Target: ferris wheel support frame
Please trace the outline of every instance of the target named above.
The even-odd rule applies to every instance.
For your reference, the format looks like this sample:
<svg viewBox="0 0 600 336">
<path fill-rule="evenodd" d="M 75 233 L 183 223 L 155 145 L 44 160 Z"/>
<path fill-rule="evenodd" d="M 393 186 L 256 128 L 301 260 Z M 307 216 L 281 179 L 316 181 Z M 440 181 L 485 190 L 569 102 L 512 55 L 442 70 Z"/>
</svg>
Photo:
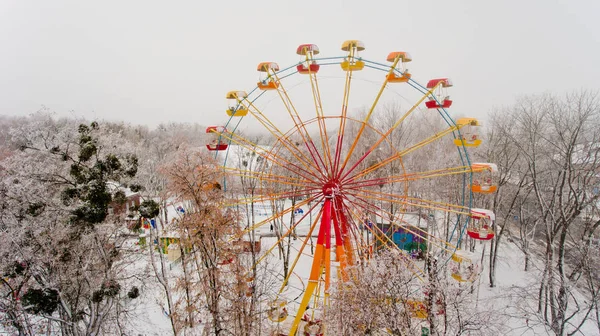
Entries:
<svg viewBox="0 0 600 336">
<path fill-rule="evenodd" d="M 471 186 L 475 170 L 472 166 L 464 142 L 457 149 L 463 166 L 449 169 L 368 179 L 359 179 L 413 151 L 449 134 L 462 139 L 461 126 L 454 122 L 434 93 L 447 79 L 438 79 L 435 84 L 428 84 L 427 88 L 412 79 L 411 75 L 396 69 L 400 58 L 393 59 L 392 66 L 366 60 L 357 56 L 356 51 L 365 49 L 360 41 L 346 41 L 342 50 L 348 51 L 348 55 L 343 57 L 313 57 L 319 51 L 306 53 L 305 63 L 314 62 L 299 73 L 308 74 L 314 102 L 322 150 L 321 154 L 294 105 L 281 80 L 300 71 L 288 71 L 302 64 L 301 62 L 281 70 L 276 63 L 266 62 L 259 65 L 266 76 L 263 88 L 276 91 L 293 124 L 293 129 L 301 139 L 306 151 L 300 150 L 297 143 L 293 143 L 287 132 L 283 132 L 254 104 L 266 91 L 262 92 L 252 99 L 246 96 L 236 98 L 237 104 L 232 111 L 225 127 L 229 125 L 241 105 L 245 110 L 231 133 L 219 133 L 218 144 L 222 137 L 247 149 L 253 150 L 260 149 L 259 156 L 298 177 L 289 180 L 284 174 L 273 173 L 270 167 L 268 173 L 253 174 L 261 181 L 271 183 L 282 183 L 300 188 L 292 196 L 299 192 L 316 193 L 308 200 L 324 199 L 322 208 L 310 227 L 309 236 L 320 222 L 315 255 L 312 262 L 310 275 L 297 313 L 291 327 L 290 335 L 295 335 L 303 314 L 320 283 L 324 282 L 323 304 L 327 303 L 331 282 L 331 265 L 332 226 L 335 237 L 336 255 L 340 279 L 345 282 L 349 279 L 348 268 L 356 263 L 352 235 L 356 236 L 352 226 L 361 221 L 360 215 L 352 211 L 351 206 L 369 215 L 371 204 L 364 199 L 378 199 L 363 189 L 372 186 L 454 174 L 463 174 L 462 206 L 455 209 L 446 209 L 434 202 L 405 197 L 393 202 L 456 213 L 457 217 L 450 240 L 459 226 L 457 246 L 464 235 L 467 225 L 460 227 L 461 215 L 471 215 L 472 192 L 469 188 L 469 202 L 465 208 L 467 177 Z M 437 111 L 450 127 L 400 152 L 396 152 L 373 166 L 355 171 L 388 137 L 427 97 L 437 102 L 426 106 L 438 106 Z M 357 161 L 349 165 L 351 157 L 387 85 L 390 78 L 405 82 L 423 95 L 394 125 L 379 137 Z M 366 67 L 388 72 L 385 79 L 364 120 L 360 121 L 360 128 L 346 154 L 342 157 L 349 99 L 353 72 Z M 311 65 L 320 60 L 332 61 L 318 65 L 341 65 L 346 72 L 341 112 L 334 154 L 327 138 L 326 117 L 323 112 L 318 80 L 316 74 L 319 68 Z M 268 150 L 234 133 L 248 111 L 276 140 L 276 150 Z M 395 243 L 379 228 L 375 226 L 369 229 L 383 244 Z M 249 201 L 276 199 L 289 196 L 290 192 L 264 194 Z M 280 293 L 287 282 L 306 244 L 305 240 L 282 286 Z M 225 168 L 241 176 L 248 173 L 246 170 Z M 301 221 L 299 220 L 282 236 L 280 240 L 288 236 Z M 283 148 L 294 157 L 290 160 L 279 154 Z M 269 218 L 242 231 L 246 232 L 266 223 Z M 425 239 L 431 239 L 426 232 L 417 233 L 409 231 Z M 380 211 L 383 219 L 384 209 L 375 206 L 375 210 Z M 280 217 L 291 210 L 287 209 L 276 215 Z M 446 241 L 446 246 L 440 245 L 443 250 L 452 246 Z M 224 160 L 226 166 L 229 153 L 228 148 Z M 250 94 L 251 95 L 260 87 L 261 82 Z M 307 183 L 323 187 L 308 187 Z M 337 193 L 343 188 L 346 194 Z M 257 263 L 273 249 L 274 245 Z"/>
</svg>

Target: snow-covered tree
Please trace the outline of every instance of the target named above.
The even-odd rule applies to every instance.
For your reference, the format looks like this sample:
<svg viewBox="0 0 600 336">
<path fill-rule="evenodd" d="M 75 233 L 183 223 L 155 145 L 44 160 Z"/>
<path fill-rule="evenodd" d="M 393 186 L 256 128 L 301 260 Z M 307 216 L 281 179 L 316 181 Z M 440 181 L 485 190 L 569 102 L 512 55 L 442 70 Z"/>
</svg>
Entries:
<svg viewBox="0 0 600 336">
<path fill-rule="evenodd" d="M 128 261 L 121 251 L 118 218 L 109 216 L 108 209 L 117 191 L 108 187 L 109 182 L 125 183 L 137 173 L 137 158 L 114 147 L 108 139 L 114 135 L 104 131 L 98 123 L 85 124 L 77 121 L 56 120 L 46 113 L 38 113 L 11 131 L 11 141 L 18 150 L 0 162 L 0 184 L 1 198 L 0 239 L 4 242 L 0 248 L 0 258 L 6 278 L 2 278 L 0 289 L 3 293 L 0 304 L 7 313 L 6 323 L 23 335 L 31 335 L 58 329 L 64 335 L 93 335 L 117 329 L 123 324 L 111 325 L 117 315 L 117 307 L 123 304 L 121 299 L 128 290 L 124 269 Z"/>
</svg>

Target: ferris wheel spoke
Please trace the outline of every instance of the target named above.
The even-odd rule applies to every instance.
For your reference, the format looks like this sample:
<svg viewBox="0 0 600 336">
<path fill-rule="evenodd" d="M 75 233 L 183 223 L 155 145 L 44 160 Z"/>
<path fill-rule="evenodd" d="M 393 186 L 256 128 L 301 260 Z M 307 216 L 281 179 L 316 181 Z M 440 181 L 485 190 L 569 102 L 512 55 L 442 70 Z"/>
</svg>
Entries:
<svg viewBox="0 0 600 336">
<path fill-rule="evenodd" d="M 366 204 L 368 206 L 362 207 L 372 214 L 376 216 L 381 216 L 382 212 L 388 214 L 390 217 L 394 215 L 390 213 L 361 199 L 356 199 Z M 404 254 L 407 252 L 398 247 L 384 231 L 375 225 L 373 228 L 379 232 L 382 236 L 386 238 L 387 242 L 393 246 Z M 425 240 L 431 240 L 428 238 L 434 237 L 433 235 L 429 235 L 426 231 L 420 230 L 422 234 L 418 234 L 409 229 L 402 227 L 408 232 L 410 232 Z M 392 223 L 390 220 L 390 226 L 401 227 L 400 225 Z M 443 249 L 451 250 L 441 245 L 435 245 Z M 373 207 L 380 212 L 369 210 Z M 372 229 L 371 231 L 375 236 L 375 233 Z M 422 273 L 423 271 L 415 265 Z M 408 259 L 410 260 L 412 264 L 412 260 Z"/>
<path fill-rule="evenodd" d="M 401 249 L 380 229 L 375 225 L 371 226 L 373 227 L 366 226 L 367 230 L 372 234 L 374 238 L 378 241 L 384 246 L 390 247 L 395 250 L 399 251 L 405 262 L 411 267 L 407 267 L 419 280 L 424 281 L 425 273 L 419 266 L 414 263 L 407 254 L 407 252 Z M 373 206 L 364 200 L 363 202 L 367 203 L 367 206 L 360 204 L 349 199 L 345 198 L 348 202 L 352 204 L 356 207 L 361 208 L 367 213 L 377 215 L 371 208 Z M 354 217 L 360 220 L 360 217 L 352 211 Z"/>
<path fill-rule="evenodd" d="M 377 134 L 385 140 L 392 149 L 394 147 L 393 146 L 389 139 L 387 139 L 385 133 L 375 128 L 371 125 L 369 124 L 365 124 L 364 121 L 359 120 L 351 117 L 346 117 L 346 119 L 356 123 L 360 123 L 362 127 L 366 128 L 368 127 L 370 131 L 375 132 L 373 133 Z M 338 119 L 341 117 L 337 116 L 325 116 L 324 119 Z M 310 119 L 311 123 L 314 120 Z M 338 171 L 339 172 L 340 171 L 336 169 L 336 171 Z"/>
<path fill-rule="evenodd" d="M 337 198 L 333 204 L 334 206 L 334 215 L 333 220 L 336 238 L 336 245 L 342 248 L 340 251 L 336 246 L 336 255 L 340 264 L 340 268 L 343 282 L 347 280 L 347 274 L 346 267 L 354 265 L 355 263 L 351 238 L 350 228 L 353 223 L 347 214 L 346 205 L 341 198 Z"/>
<path fill-rule="evenodd" d="M 278 247 L 281 242 L 291 234 L 292 234 L 298 225 L 303 221 L 306 216 L 316 208 L 322 198 L 322 195 L 318 202 L 314 205 L 310 207 L 306 214 L 302 216 L 291 226 L 288 229 L 284 234 L 279 237 L 278 241 L 271 246 L 253 265 L 246 274 L 247 275 L 251 273 L 261 262 L 271 254 L 276 247 Z M 311 235 L 315 225 L 313 224 L 310 229 L 309 232 L 297 257 L 298 259 L 302 254 L 302 250 L 306 244 L 307 239 Z M 290 269 L 288 274 L 284 281 L 284 285 L 289 280 L 289 276 L 293 274 L 296 261 Z M 284 286 L 282 286 L 282 289 L 278 292 L 277 296 L 279 296 L 283 290 Z M 263 222 L 268 222 L 272 218 L 268 218 Z M 322 210 L 318 213 L 317 218 L 319 218 Z M 251 229 L 255 229 L 257 227 L 256 225 Z M 294 209 L 291 207 L 285 210 Z M 247 233 L 249 229 L 243 231 Z M 282 214 L 283 215 L 286 211 L 283 211 Z M 275 219 L 275 216 L 271 217 Z"/>
<path fill-rule="evenodd" d="M 254 151 L 260 156 L 281 167 L 313 183 L 320 180 L 320 177 L 315 174 L 314 172 L 306 170 L 291 162 L 286 158 L 277 155 L 256 144 L 245 138 L 239 136 L 233 133 L 227 133 L 232 135 L 230 136 L 224 136 L 229 140 L 249 150 Z M 311 180 L 307 175 L 316 178 Z M 256 151 L 258 149 L 261 151 Z"/>
<path fill-rule="evenodd" d="M 286 180 L 286 176 L 272 175 L 257 175 L 255 174 L 251 175 L 247 174 L 235 173 L 229 172 L 230 176 L 236 176 L 248 179 L 256 180 L 265 183 L 279 183 L 287 186 L 294 187 L 301 187 L 303 191 L 308 190 L 313 190 L 306 187 L 310 186 L 310 181 L 293 181 Z"/>
<path fill-rule="evenodd" d="M 373 235 L 374 239 L 373 243 L 379 242 L 383 246 L 399 251 L 403 257 L 406 262 L 412 264 L 423 276 L 424 272 L 419 267 L 415 265 L 413 261 L 408 257 L 407 252 L 402 250 L 396 245 L 394 243 L 391 238 L 386 235 L 381 229 L 376 226 L 370 227 L 367 226 L 365 229 Z M 357 203 L 353 201 L 348 201 L 353 204 L 354 207 L 361 208 L 370 214 L 376 215 L 376 213 L 367 209 L 371 206 L 362 206 Z M 353 215 L 358 221 L 359 219 L 358 214 Z"/>
<path fill-rule="evenodd" d="M 226 203 L 226 206 L 232 207 L 233 206 L 243 205 L 255 203 L 266 202 L 275 200 L 279 200 L 283 198 L 294 197 L 300 195 L 307 195 L 320 189 L 321 188 L 305 188 L 307 189 L 296 190 L 292 191 L 288 190 L 276 193 L 263 194 L 259 194 L 255 196 L 251 197 L 240 198 L 234 202 Z"/>
<path fill-rule="evenodd" d="M 227 173 L 232 176 L 236 176 L 244 178 L 256 179 L 264 182 L 281 183 L 288 185 L 295 186 L 306 187 L 307 183 L 311 183 L 311 181 L 297 178 L 269 173 L 265 173 L 264 171 L 258 171 L 241 169 L 237 168 L 225 167 L 224 170 L 229 172 Z"/>
<path fill-rule="evenodd" d="M 424 240 L 430 241 L 433 245 L 441 249 L 449 252 L 453 252 L 456 248 L 445 240 L 437 237 L 423 229 L 416 226 L 412 229 L 407 226 L 404 226 L 396 222 L 391 220 L 390 222 L 390 226 L 401 228 L 405 231 L 410 233 Z M 398 218 L 398 215 L 391 212 L 380 207 L 373 203 L 372 207 L 373 206 L 380 214 L 384 214 L 388 216 L 388 218 Z M 410 224 L 402 219 L 401 219 L 399 221 L 406 224 Z M 378 199 L 372 199 L 375 200 L 380 200 Z M 365 198 L 369 199 L 368 197 Z"/>
<path fill-rule="evenodd" d="M 359 250 L 362 246 L 357 235 L 356 234 L 356 230 L 358 227 L 352 215 L 347 208 L 347 205 L 340 199 L 341 206 L 340 217 L 344 216 L 342 220 L 346 222 L 346 230 L 345 234 L 341 229 L 342 238 L 340 242 L 336 242 L 336 245 L 343 244 L 346 255 L 346 263 L 351 266 L 355 263 L 353 252 Z M 353 246 L 353 242 L 354 242 L 356 246 Z"/>
<path fill-rule="evenodd" d="M 404 121 L 428 96 L 432 94 L 437 87 L 442 84 L 438 84 L 431 89 L 424 95 L 398 120 L 389 128 L 387 132 L 376 141 L 366 152 L 348 171 L 344 173 L 343 168 L 347 165 L 344 164 L 340 172 L 339 173 L 341 177 L 340 180 L 344 180 L 352 171 L 374 151 L 397 127 L 401 125 Z M 353 143 L 353 147 L 355 147 L 362 132 L 359 132 Z M 368 120 L 366 117 L 364 122 L 361 127 L 361 130 L 364 130 L 364 125 Z M 349 160 L 351 153 L 349 153 L 345 159 L 345 163 Z M 370 110 L 368 117 L 372 112 Z M 375 105 L 374 103 L 373 109 Z"/>
<path fill-rule="evenodd" d="M 452 126 L 404 150 L 395 153 L 378 163 L 361 171 L 354 175 L 348 178 L 347 177 L 358 165 L 362 161 L 370 154 L 375 147 L 371 147 L 371 149 L 365 153 L 361 159 L 344 175 L 344 182 L 348 182 L 365 175 L 369 173 L 382 168 L 394 161 L 403 157 L 416 149 L 420 148 L 437 140 L 453 132 L 458 129 L 458 127 Z M 382 138 L 375 144 L 379 144 L 383 140 Z"/>
<path fill-rule="evenodd" d="M 288 207 L 277 213 L 249 227 L 244 229 L 238 234 L 233 236 L 230 240 L 231 241 L 238 239 L 249 232 L 255 230 L 268 223 L 277 220 L 287 214 L 293 211 L 295 208 L 303 206 L 313 201 L 322 196 L 322 194 L 317 194 L 313 196 L 296 204 L 295 206 Z M 240 203 L 235 203 L 233 204 L 225 204 L 225 206 L 234 206 Z"/>
<path fill-rule="evenodd" d="M 343 100 L 342 103 L 341 116 L 338 131 L 335 151 L 334 166 L 334 171 L 337 173 L 339 167 L 339 163 L 341 155 L 342 148 L 343 138 L 345 131 L 346 120 L 348 105 L 350 94 L 351 83 L 353 71 L 351 70 L 346 72 Z"/>
<path fill-rule="evenodd" d="M 304 249 L 311 237 L 323 213 L 322 207 L 318 212 L 315 218 L 311 224 L 308 233 L 303 241 L 298 253 L 291 265 L 288 274 L 283 283 L 278 293 L 279 296 L 282 293 L 288 282 L 291 275 L 294 271 L 297 264 L 302 254 Z M 317 201 L 318 205 L 324 197 L 323 197 Z M 316 207 L 316 205 L 309 210 L 310 211 Z"/>
<path fill-rule="evenodd" d="M 326 175 L 330 175 L 330 171 L 316 147 L 313 140 L 305 126 L 292 101 L 284 87 L 283 83 L 278 78 L 277 73 L 274 76 L 279 84 L 277 91 L 281 99 L 281 100 L 289 114 L 305 145 L 314 162 L 319 170 L 322 168 Z"/>
<path fill-rule="evenodd" d="M 319 133 L 321 141 L 321 145 L 323 149 L 325 156 L 329 165 L 329 171 L 333 172 L 334 171 L 331 152 L 327 134 L 327 128 L 324 117 L 322 106 L 321 96 L 316 73 L 310 73 L 309 75 L 311 86 L 311 90 L 316 111 L 316 118 L 318 119 Z"/>
<path fill-rule="evenodd" d="M 347 192 L 348 194 L 356 197 L 370 199 L 376 201 L 383 201 L 405 206 L 409 206 L 431 210 L 436 210 L 453 213 L 461 215 L 469 215 L 469 208 L 465 206 L 432 201 L 411 197 L 404 197 L 406 196 L 399 197 L 395 194 L 391 193 L 387 193 L 363 189 L 350 192 Z"/>
<path fill-rule="evenodd" d="M 401 182 L 406 182 L 452 175 L 455 175 L 469 173 L 476 170 L 466 166 L 460 166 L 456 167 L 452 167 L 421 172 L 410 173 L 398 175 L 394 175 L 385 177 L 380 177 L 369 179 L 357 179 L 371 173 L 370 171 L 361 173 L 362 175 L 359 176 L 353 181 L 348 182 L 343 186 L 348 189 L 354 189 L 374 186 L 378 186 Z"/>
<path fill-rule="evenodd" d="M 277 142 L 279 142 L 308 170 L 310 166 L 320 172 L 320 170 L 314 159 L 307 157 L 305 153 L 298 148 L 270 119 L 255 106 L 252 102 L 248 101 L 248 106 L 244 105 L 244 106 L 256 120 L 260 122 L 267 131 L 277 139 Z"/>
<path fill-rule="evenodd" d="M 280 151 L 284 150 L 283 149 L 282 147 L 278 147 L 274 149 L 273 148 L 272 153 L 275 155 L 279 156 Z M 269 173 L 271 173 L 276 167 L 275 165 L 271 165 L 273 166 L 269 167 Z M 318 170 L 319 174 L 322 176 L 324 176 L 324 172 L 320 170 Z M 324 180 L 320 180 L 321 184 Z M 288 169 L 289 171 L 289 166 Z M 294 144 L 293 146 L 295 146 Z M 277 167 L 279 167 L 278 165 Z"/>
<path fill-rule="evenodd" d="M 386 202 L 392 204 L 397 204 L 403 206 L 411 206 L 424 209 L 441 211 L 447 213 L 452 213 L 460 215 L 469 215 L 469 210 L 467 207 L 439 202 L 430 201 L 416 198 L 392 199 L 396 195 L 384 193 L 374 193 L 377 194 L 381 194 L 384 196 L 374 195 L 369 195 L 352 193 L 348 193 L 349 195 L 361 200 L 362 201 L 372 205 L 375 209 L 380 211 L 381 216 L 386 215 L 391 219 L 400 217 L 399 216 L 376 205 L 376 202 Z M 445 250 L 453 252 L 455 249 L 454 245 L 448 243 L 444 240 L 432 234 L 426 233 L 430 237 L 426 240 L 438 240 L 449 247 Z M 365 199 L 371 201 L 371 203 L 365 201 Z M 424 231 L 420 229 L 416 230 L 424 232 Z M 401 220 L 399 221 L 403 222 L 405 221 Z"/>
<path fill-rule="evenodd" d="M 349 212 L 348 216 L 348 220 L 353 224 L 349 226 L 351 235 L 352 235 L 355 245 L 354 249 L 357 253 L 359 258 L 361 258 L 363 253 L 368 250 L 368 245 L 365 241 L 364 236 L 358 233 L 359 227 L 355 221 L 354 222 L 354 218 Z"/>
<path fill-rule="evenodd" d="M 354 220 L 354 217 L 349 209 L 345 208 L 348 207 L 344 204 L 342 207 L 347 225 L 348 232 L 347 233 L 347 241 L 336 242 L 336 253 L 338 253 L 337 246 L 343 246 L 345 254 L 345 265 L 342 265 L 342 260 L 338 259 L 342 273 L 342 275 L 346 274 L 344 281 L 348 278 L 348 271 L 344 269 L 347 265 L 351 266 L 355 264 L 355 257 L 354 252 L 360 258 L 365 248 L 369 246 L 364 241 L 364 237 L 356 232 L 359 228 L 359 227 Z"/>
<path fill-rule="evenodd" d="M 406 155 L 412 152 L 417 149 L 418 149 L 435 141 L 447 135 L 452 133 L 460 128 L 459 126 L 452 126 L 440 132 L 435 134 L 428 138 L 412 146 L 401 151 L 400 150 L 399 156 L 401 157 Z"/>
<path fill-rule="evenodd" d="M 263 257 L 271 253 L 276 246 L 279 246 L 280 243 L 291 234 L 294 232 L 294 231 L 311 212 L 316 208 L 319 203 L 320 202 L 316 202 L 313 206 L 310 206 L 308 211 L 304 214 L 297 220 L 291 225 L 289 227 L 284 224 L 284 228 L 287 229 L 287 230 L 272 247 L 268 250 L 267 251 Z M 293 209 L 297 207 L 296 206 L 292 206 L 287 209 L 295 210 Z M 258 263 L 262 260 L 260 260 L 256 262 Z M 321 199 L 323 198 L 322 196 Z"/>
<path fill-rule="evenodd" d="M 355 208 L 360 208 L 368 214 L 375 215 L 379 215 L 378 212 L 372 208 L 378 208 L 368 202 L 355 196 L 354 199 L 350 199 L 347 195 L 344 199 Z M 379 238 L 379 233 L 375 233 L 372 228 L 366 227 L 375 235 L 373 236 L 378 236 L 379 241 L 386 246 L 394 246 L 397 248 L 391 239 L 383 234 Z M 348 208 L 349 212 L 353 214 L 353 215 L 357 220 L 361 220 L 360 219 L 359 215 L 353 212 Z M 383 236 L 386 240 L 382 239 Z"/>
<path fill-rule="evenodd" d="M 371 244 L 364 236 L 361 232 L 361 224 L 364 217 L 360 214 L 355 213 L 348 207 L 346 210 L 349 222 L 353 223 L 350 225 L 351 233 L 354 239 L 353 240 L 355 244 L 355 251 L 357 251 L 358 256 L 364 256 L 365 254 L 370 257 L 369 249 L 371 248 Z M 358 208 L 354 207 L 354 211 Z"/>
<path fill-rule="evenodd" d="M 369 111 L 365 117 L 357 134 L 345 158 L 341 168 L 339 166 L 339 162 L 341 154 L 342 144 L 340 137 L 338 132 L 338 142 L 336 146 L 336 157 L 337 159 L 336 168 L 337 177 L 339 180 L 341 176 L 364 131 L 366 126 L 372 115 L 386 87 L 387 87 L 389 75 L 394 73 L 394 70 L 399 60 L 400 59 L 396 59 L 390 67 L 390 69 Z M 347 101 L 346 90 L 345 93 L 345 104 L 342 109 L 343 116 L 345 117 L 345 112 L 347 108 Z M 343 137 L 343 129 L 340 124 L 340 130 L 342 130 L 342 139 Z M 347 85 L 349 86 L 349 80 L 347 74 Z M 349 87 L 348 88 L 348 96 L 349 94 Z"/>
</svg>

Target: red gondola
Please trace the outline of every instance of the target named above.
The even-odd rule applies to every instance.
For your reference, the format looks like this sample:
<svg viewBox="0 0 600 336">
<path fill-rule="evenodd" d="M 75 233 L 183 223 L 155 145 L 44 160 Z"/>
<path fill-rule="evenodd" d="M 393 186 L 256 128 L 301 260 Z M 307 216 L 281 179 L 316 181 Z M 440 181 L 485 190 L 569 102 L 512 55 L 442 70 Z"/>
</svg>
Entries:
<svg viewBox="0 0 600 336">
<path fill-rule="evenodd" d="M 433 79 L 428 82 L 427 87 L 429 90 L 434 89 L 434 90 L 428 101 L 426 103 L 426 107 L 430 109 L 448 108 L 452 105 L 452 101 L 447 93 L 447 88 L 454 86 L 449 78 L 439 78 L 437 79 Z"/>
<path fill-rule="evenodd" d="M 468 236 L 474 239 L 479 240 L 491 240 L 495 235 L 493 228 L 493 223 L 495 219 L 495 215 L 492 211 L 484 209 L 471 209 L 471 217 L 467 231 Z"/>
<path fill-rule="evenodd" d="M 206 133 L 211 134 L 213 138 L 210 143 L 206 144 L 207 149 L 211 151 L 215 151 L 224 150 L 228 148 L 228 143 L 227 145 L 226 140 L 222 134 L 227 132 L 226 128 L 222 126 L 211 126 L 206 129 Z"/>
<path fill-rule="evenodd" d="M 319 49 L 317 45 L 313 44 L 303 44 L 297 47 L 296 54 L 303 56 L 301 60 L 301 64 L 296 67 L 297 71 L 301 74 L 307 74 L 316 73 L 319 71 L 320 67 L 314 59 L 315 55 L 319 54 Z"/>
</svg>

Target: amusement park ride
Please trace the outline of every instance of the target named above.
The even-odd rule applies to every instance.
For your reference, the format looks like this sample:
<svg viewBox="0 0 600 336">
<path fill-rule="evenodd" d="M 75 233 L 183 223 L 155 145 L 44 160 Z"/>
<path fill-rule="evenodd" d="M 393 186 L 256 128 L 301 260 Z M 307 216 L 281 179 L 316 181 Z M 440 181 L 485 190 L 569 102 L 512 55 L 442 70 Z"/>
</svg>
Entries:
<svg viewBox="0 0 600 336">
<path fill-rule="evenodd" d="M 322 335 L 326 328 L 323 318 L 331 286 L 350 280 L 353 265 L 368 261 L 363 252 L 378 243 L 390 249 L 396 248 L 377 225 L 363 226 L 365 218 L 373 218 L 386 211 L 377 205 L 379 201 L 403 207 L 420 208 L 439 213 L 456 215 L 454 235 L 448 238 L 422 228 L 407 229 L 415 236 L 425 240 L 433 247 L 430 253 L 447 256 L 445 260 L 452 277 L 460 283 L 474 281 L 479 273 L 477 259 L 471 254 L 458 248 L 466 237 L 483 242 L 494 237 L 494 214 L 490 210 L 471 208 L 473 193 L 489 194 L 496 191 L 496 165 L 489 163 L 471 163 L 467 149 L 482 144 L 478 132 L 479 122 L 473 118 L 452 119 L 446 110 L 453 104 L 447 91 L 453 84 L 449 78 L 432 79 L 424 86 L 415 81 L 405 65 L 413 60 L 409 53 L 401 51 L 388 53 L 387 64 L 366 60 L 359 55 L 366 47 L 361 41 L 349 40 L 342 44 L 343 56 L 318 58 L 320 51 L 315 44 L 301 44 L 296 50 L 302 61 L 284 69 L 274 62 L 262 62 L 257 67 L 260 77 L 255 89 L 251 91 L 231 91 L 226 94 L 229 105 L 225 113 L 229 118 L 226 125 L 208 127 L 206 131 L 212 138 L 206 146 L 211 153 L 228 152 L 232 144 L 253 151 L 261 146 L 235 132 L 243 118 L 252 118 L 277 139 L 275 145 L 258 152 L 265 163 L 263 171 L 249 173 L 265 190 L 250 201 L 257 202 L 298 196 L 300 200 L 294 207 L 306 207 L 309 211 L 297 212 L 291 206 L 246 229 L 245 234 L 284 216 L 296 215 L 279 240 L 266 250 L 265 256 L 311 214 L 316 214 L 310 223 L 310 228 L 287 275 L 280 276 L 281 288 L 262 304 L 274 328 L 273 335 Z M 462 204 L 448 204 L 384 191 L 383 186 L 395 184 L 405 191 L 414 180 L 439 178 L 441 176 L 456 176 L 464 181 Z M 423 172 L 406 172 L 402 159 L 410 153 L 435 141 L 443 141 L 445 136 L 457 150 L 461 165 Z M 406 90 L 416 91 L 420 97 L 395 124 L 382 131 L 375 129 L 370 123 L 379 99 L 386 90 L 395 85 L 404 85 Z M 428 137 L 407 148 L 395 149 L 389 135 L 405 121 L 406 117 L 416 111 L 438 114 L 447 128 Z M 348 115 L 350 89 L 355 73 L 382 71 L 380 90 L 363 120 Z M 319 86 L 319 76 L 326 67 L 337 66 L 345 79 L 342 109 L 334 115 L 324 113 Z M 309 118 L 302 118 L 286 89 L 287 78 L 296 74 L 305 75 L 313 96 L 305 99 L 314 102 L 314 111 Z M 268 95 L 281 100 L 289 119 L 294 124 L 290 130 L 281 129 L 257 103 L 260 98 Z M 421 298 L 405 302 L 413 317 L 423 319 L 430 313 L 443 314 L 443 312 L 429 312 Z M 300 277 L 299 301 L 283 294 L 292 277 Z M 312 265 L 306 275 L 295 270 L 301 256 L 311 258 Z M 318 232 L 314 254 L 307 254 L 304 249 L 312 232 Z M 366 166 L 380 147 L 386 147 L 391 154 Z M 400 170 L 386 176 L 378 173 L 394 162 L 400 163 Z M 417 274 L 425 275 L 409 253 L 402 252 Z M 224 165 L 225 170 L 237 176 L 247 172 L 240 168 L 231 168 Z M 365 243 L 363 235 L 364 230 L 371 234 L 373 241 Z M 364 135 L 369 132 L 377 135 L 376 140 L 367 141 Z M 394 225 L 402 225 L 402 218 L 389 214 L 398 221 Z M 352 136 L 348 131 L 350 123 L 354 126 Z"/>
</svg>

